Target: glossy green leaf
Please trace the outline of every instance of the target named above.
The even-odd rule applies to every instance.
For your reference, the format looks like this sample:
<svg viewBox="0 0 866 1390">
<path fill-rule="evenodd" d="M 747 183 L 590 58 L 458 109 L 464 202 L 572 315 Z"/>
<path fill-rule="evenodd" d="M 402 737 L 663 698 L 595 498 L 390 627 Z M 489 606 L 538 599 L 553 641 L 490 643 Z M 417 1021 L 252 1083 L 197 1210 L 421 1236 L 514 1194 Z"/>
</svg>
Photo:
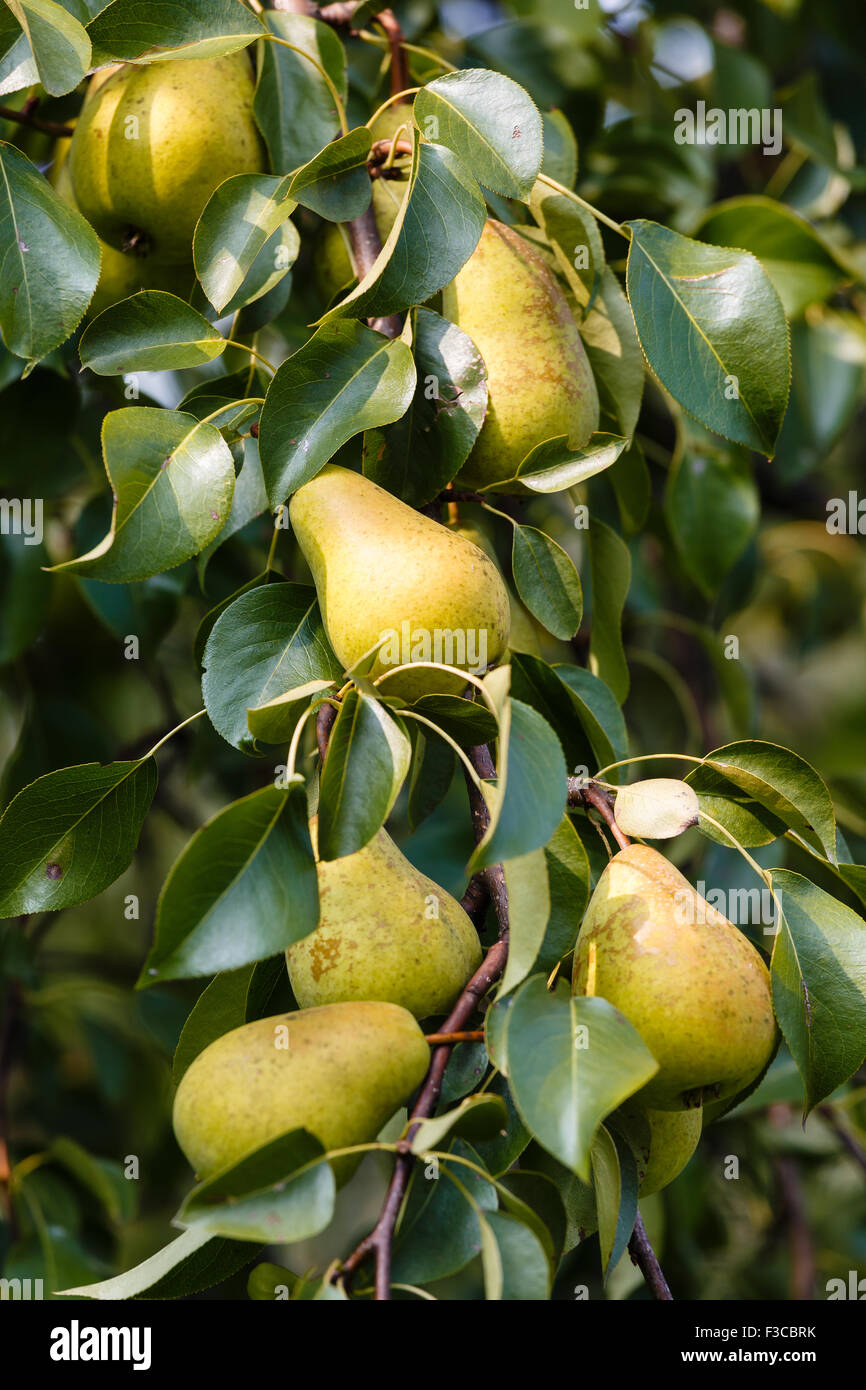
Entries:
<svg viewBox="0 0 866 1390">
<path fill-rule="evenodd" d="M 468 68 L 436 78 L 418 91 L 413 109 L 415 123 L 428 139 L 442 144 L 459 156 L 483 186 L 506 196 L 527 200 L 541 167 L 543 152 L 543 135 L 541 115 L 526 91 L 508 76 L 482 68 Z"/>
<path fill-rule="evenodd" d="M 591 1144 L 602 1119 L 656 1074 L 657 1064 L 630 1023 L 602 998 L 571 997 L 567 984 L 561 981 L 552 995 L 547 992 L 543 976 L 536 976 L 525 982 L 514 999 L 508 1021 L 508 1073 L 512 1092 L 523 1121 L 543 1147 L 584 1181 L 589 1181 Z"/>
<path fill-rule="evenodd" d="M 464 1099 L 457 1107 L 443 1114 L 421 1121 L 411 1143 L 411 1152 L 418 1155 L 430 1150 L 440 1148 L 444 1138 L 450 1134 L 463 1136 L 474 1143 L 479 1140 L 489 1140 L 503 1129 L 508 1117 L 505 1103 L 498 1095 L 485 1092 Z"/>
<path fill-rule="evenodd" d="M 81 82 L 91 65 L 91 41 L 82 24 L 62 5 L 52 0 L 7 0 L 10 9 L 18 20 L 29 41 L 41 84 L 50 95 L 57 96 L 70 92 Z"/>
<path fill-rule="evenodd" d="M 866 1055 L 866 922 L 855 912 L 803 877 L 788 870 L 772 870 L 773 887 L 780 900 L 782 910 L 772 957 L 772 982 L 774 1006 L 781 1028 L 804 1081 L 807 1113 L 859 1069 Z"/>
<path fill-rule="evenodd" d="M 254 102 L 255 117 L 267 145 L 273 172 L 277 174 L 293 173 L 311 160 L 340 133 L 340 122 L 331 91 L 318 69 L 324 68 L 343 102 L 347 95 L 345 50 L 335 31 L 324 23 L 307 15 L 267 10 L 263 16 L 264 23 L 276 37 L 293 46 L 289 48 L 278 42 L 267 42 L 261 46 L 261 60 Z"/>
<path fill-rule="evenodd" d="M 320 216 L 335 222 L 347 222 L 362 215 L 371 204 L 371 182 L 365 165 L 372 145 L 372 134 L 366 126 L 361 126 L 327 145 L 293 175 L 289 191 L 291 197 Z"/>
<path fill-rule="evenodd" d="M 611 467 L 628 446 L 628 440 L 622 437 L 605 433 L 594 433 L 584 448 L 574 449 L 568 447 L 566 436 L 562 436 L 545 441 L 532 450 L 522 462 L 516 476 L 504 483 L 492 484 L 482 490 L 487 492 L 506 491 L 510 493 L 547 494 L 564 491 L 581 483 Z"/>
<path fill-rule="evenodd" d="M 305 787 L 300 779 L 284 790 L 269 785 L 221 810 L 193 836 L 168 875 L 158 903 L 154 943 L 143 970 L 140 983 L 213 974 L 276 955 L 317 928 L 319 913 L 317 877 L 309 830 Z"/>
<path fill-rule="evenodd" d="M 214 1238 L 205 1229 L 192 1229 L 185 1232 L 155 1254 L 124 1274 L 98 1283 L 62 1290 L 63 1296 L 108 1301 L 121 1301 L 129 1299 L 167 1299 L 188 1297 L 222 1282 L 253 1259 L 261 1244 Z"/>
<path fill-rule="evenodd" d="M 534 527 L 515 525 L 513 535 L 512 568 L 518 593 L 526 606 L 551 633 L 563 640 L 570 640 L 580 625 L 583 608 L 583 596 L 579 575 L 569 554 L 549 536 Z"/>
<path fill-rule="evenodd" d="M 628 736 L 622 712 L 609 687 L 598 677 L 582 668 L 565 664 L 557 664 L 552 670 L 568 691 L 572 704 L 585 731 L 600 767 L 625 758 L 628 754 Z M 615 781 L 619 773 L 614 772 L 612 776 Z"/>
<path fill-rule="evenodd" d="M 98 67 L 114 61 L 156 62 L 165 59 L 196 59 L 216 57 L 245 47 L 263 33 L 261 21 L 245 6 L 234 0 L 186 0 L 181 4 L 143 5 L 141 0 L 113 0 L 87 25 L 93 47 L 93 64 Z"/>
<path fill-rule="evenodd" d="M 97 237 L 79 212 L 65 203 L 30 161 L 13 146 L 0 141 L 0 262 L 4 266 L 0 284 L 0 332 L 7 350 L 34 363 L 65 341 L 79 324 L 99 278 L 100 255 Z"/>
<path fill-rule="evenodd" d="M 71 906 L 93 898 L 120 876 L 130 862 L 157 784 L 157 769 L 153 758 L 143 760 L 75 766 L 49 773 L 24 788 L 11 802 L 0 819 L 0 918 Z"/>
<path fill-rule="evenodd" d="M 790 358 L 786 320 L 778 293 L 758 260 L 749 253 L 696 242 L 656 223 L 640 220 L 626 224 L 632 233 L 627 272 L 628 293 L 641 345 L 654 372 L 676 401 L 711 430 L 772 457 L 787 403 L 790 380 Z"/>
<path fill-rule="evenodd" d="M 211 722 L 225 740 L 244 751 L 253 751 L 253 740 L 247 723 L 247 712 L 308 681 L 336 679 L 343 673 L 329 646 L 318 608 L 314 589 L 294 584 L 267 584 L 242 594 L 217 618 L 205 647 L 202 693 Z"/>
<path fill-rule="evenodd" d="M 548 723 L 532 708 L 518 700 L 509 700 L 509 718 L 502 724 L 498 750 L 498 779 L 492 802 L 490 825 L 472 858 L 470 866 L 473 872 L 488 865 L 523 856 L 545 845 L 555 831 L 563 813 L 567 796 L 566 767 L 560 742 Z"/>
<path fill-rule="evenodd" d="M 296 206 L 289 192 L 290 178 L 261 174 L 240 174 L 225 180 L 213 193 L 204 208 L 195 229 L 193 241 L 193 258 L 197 275 L 209 300 L 218 311 L 224 310 L 241 287 L 257 256 L 273 233 L 284 223 Z M 291 241 L 295 252 L 281 269 L 288 269 L 296 257 L 299 247 L 299 238 L 296 231 Z"/>
<path fill-rule="evenodd" d="M 832 800 L 825 784 L 813 767 L 797 754 L 779 745 L 761 740 L 748 740 L 729 744 L 708 753 L 705 763 L 793 829 L 814 829 L 830 862 L 836 862 L 836 827 Z M 700 767 L 685 780 L 695 783 L 701 772 Z"/>
<path fill-rule="evenodd" d="M 627 698 L 630 680 L 622 639 L 622 618 L 631 580 L 631 557 L 627 546 L 615 532 L 595 516 L 589 529 L 589 547 L 592 590 L 592 621 L 589 658 L 590 670 L 608 686 L 620 704 Z"/>
<path fill-rule="evenodd" d="M 507 1212 L 496 1211 L 485 1217 L 482 1228 L 487 1235 L 482 1251 L 486 1296 L 501 1301 L 545 1301 L 549 1298 L 552 1281 L 552 1271 L 543 1247 L 536 1234 L 526 1225 Z"/>
<path fill-rule="evenodd" d="M 411 754 L 409 739 L 401 724 L 376 700 L 353 688 L 345 696 L 331 733 L 328 752 L 321 778 L 318 820 L 318 852 L 323 861 L 339 858 L 363 848 L 377 832 L 390 812 L 408 771 Z"/>
<path fill-rule="evenodd" d="M 416 371 L 410 348 L 401 340 L 391 340 L 355 321 L 327 323 L 279 368 L 269 388 L 261 418 L 259 441 L 263 470 L 271 505 L 275 508 L 319 471 L 348 439 L 366 429 L 396 421 L 410 407 L 416 383 Z"/>
<path fill-rule="evenodd" d="M 597 386 L 603 421 L 609 421 L 622 435 L 632 439 L 636 428 L 642 402 L 645 366 L 631 308 L 614 273 L 607 266 L 603 272 L 599 290 L 580 325 L 580 331 Z"/>
<path fill-rule="evenodd" d="M 711 597 L 716 593 L 757 529 L 760 517 L 760 496 L 753 478 L 748 452 L 736 446 L 728 446 L 690 424 L 682 432 L 673 464 L 668 474 L 665 498 L 665 509 L 669 527 L 688 573 L 705 595 Z"/>
<path fill-rule="evenodd" d="M 481 1236 L 476 1211 L 459 1190 L 441 1171 L 448 1159 L 441 1159 L 438 1164 L 417 1165 L 394 1248 L 391 1280 L 396 1283 L 423 1285 L 455 1273 L 466 1266 L 481 1251 Z M 456 1178 L 482 1212 L 494 1211 L 497 1205 L 496 1191 L 492 1184 L 462 1164 L 454 1164 L 453 1169 Z M 451 1146 L 456 1154 L 475 1162 L 479 1161 L 474 1150 L 462 1140 L 456 1139 Z"/>
<path fill-rule="evenodd" d="M 218 357 L 225 349 L 225 340 L 221 333 L 185 301 L 165 291 L 143 290 L 107 308 L 87 327 L 80 341 L 79 352 L 82 365 L 102 376 L 117 375 L 129 372 L 174 370 L 199 366 Z"/>
<path fill-rule="evenodd" d="M 585 848 L 570 819 L 566 814 L 543 852 L 546 859 L 550 906 L 544 937 L 535 962 L 535 969 L 548 974 L 573 950 L 589 899 L 590 887 L 590 870 Z"/>
<path fill-rule="evenodd" d="M 269 998 L 285 973 L 283 957 L 277 957 L 220 973 L 203 989 L 185 1022 L 175 1050 L 172 1066 L 172 1081 L 176 1086 L 194 1059 L 211 1043 L 228 1032 L 247 1023 L 267 1015 Z"/>
<path fill-rule="evenodd" d="M 544 939 L 551 906 L 546 854 L 543 849 L 537 849 L 518 858 L 504 860 L 503 867 L 509 905 L 509 949 L 506 967 L 498 992 L 500 997 L 508 993 L 523 981 L 533 968 Z"/>
<path fill-rule="evenodd" d="M 598 1221 L 602 1268 L 606 1280 L 627 1247 L 634 1226 L 637 1213 L 638 1177 L 635 1159 L 627 1144 L 617 1135 L 602 1125 L 592 1145 L 591 1166 Z"/>
</svg>

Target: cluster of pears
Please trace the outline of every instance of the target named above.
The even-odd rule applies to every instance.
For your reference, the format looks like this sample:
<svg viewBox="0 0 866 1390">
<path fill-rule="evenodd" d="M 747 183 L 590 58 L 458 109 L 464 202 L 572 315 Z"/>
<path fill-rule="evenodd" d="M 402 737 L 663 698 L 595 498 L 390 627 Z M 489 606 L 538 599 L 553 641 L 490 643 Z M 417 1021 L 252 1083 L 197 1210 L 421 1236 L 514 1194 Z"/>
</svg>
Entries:
<svg viewBox="0 0 866 1390">
<path fill-rule="evenodd" d="M 657 1073 L 624 1108 L 625 1118 L 643 1115 L 645 1126 L 641 1192 L 645 1196 L 668 1184 L 684 1167 L 696 1147 L 704 1118 L 710 1118 L 759 1077 L 773 1054 L 777 1038 L 769 973 L 759 953 L 739 930 L 705 900 L 667 859 L 648 845 L 632 844 L 615 855 L 602 873 L 582 925 L 574 955 L 573 992 L 605 998 L 630 1021 L 660 1066 Z"/>
<path fill-rule="evenodd" d="M 99 70 L 91 79 L 71 140 L 58 141 L 51 178 L 59 194 L 83 213 L 99 237 L 102 256 L 100 281 L 88 311 L 91 316 L 142 288 L 168 290 L 185 298 L 193 288 L 192 237 L 196 222 L 216 186 L 232 175 L 266 169 L 265 149 L 253 117 L 254 76 L 248 51 L 217 58 L 173 60 L 145 65 L 119 64 Z"/>
<path fill-rule="evenodd" d="M 417 1020 L 447 1012 L 481 961 L 481 948 L 472 921 L 452 897 L 414 868 L 383 829 L 360 851 L 335 861 L 317 861 L 321 917 L 315 930 L 287 950 L 288 971 L 300 1012 L 256 1021 L 229 1032 L 204 1049 L 182 1078 L 174 1104 L 174 1125 L 179 1144 L 199 1176 L 206 1177 L 240 1160 L 244 1154 L 294 1128 L 305 1128 L 329 1150 L 372 1141 L 396 1109 L 423 1080 L 430 1052 Z M 346 1182 L 360 1161 L 355 1157 L 334 1160 L 337 1182 Z M 316 820 L 310 827 L 315 845 Z"/>
</svg>

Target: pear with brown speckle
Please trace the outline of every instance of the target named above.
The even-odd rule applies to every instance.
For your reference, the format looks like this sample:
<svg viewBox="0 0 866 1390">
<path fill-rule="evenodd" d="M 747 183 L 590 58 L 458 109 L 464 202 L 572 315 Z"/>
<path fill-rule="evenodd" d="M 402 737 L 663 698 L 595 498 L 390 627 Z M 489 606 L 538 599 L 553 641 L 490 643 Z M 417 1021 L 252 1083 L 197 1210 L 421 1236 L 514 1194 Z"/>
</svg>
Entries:
<svg viewBox="0 0 866 1390">
<path fill-rule="evenodd" d="M 196 1057 L 181 1079 L 174 1102 L 173 1123 L 178 1143 L 200 1179 L 238 1163 L 247 1154 L 297 1127 L 309 1131 L 328 1151 L 373 1141 L 386 1122 L 423 1079 L 430 1061 L 429 1047 L 415 1019 L 407 1011 L 387 1002 L 352 1002 L 285 1014 L 250 1022 L 219 1037 Z M 363 1157 L 352 1155 L 333 1160 L 338 1183 L 347 1181 Z"/>
<path fill-rule="evenodd" d="M 383 829 L 357 853 L 335 860 L 318 862 L 320 917 L 316 930 L 287 949 L 286 956 L 293 992 L 301 1008 L 350 1000 L 380 1000 L 402 1005 L 419 1019 L 448 1012 L 466 983 L 481 963 L 482 954 L 476 930 L 460 903 L 410 863 Z M 315 844 L 316 822 L 310 826 Z"/>
<path fill-rule="evenodd" d="M 732 1096 L 750 1084 L 767 1065 L 776 1043 L 776 1031 L 768 969 L 760 955 L 743 934 L 700 896 L 684 876 L 654 848 L 634 843 L 614 856 L 601 876 L 584 919 L 574 953 L 573 991 L 606 999 L 632 1023 L 659 1064 L 659 1071 L 639 1094 L 641 1102 L 657 1110 L 682 1110 Z"/>
</svg>

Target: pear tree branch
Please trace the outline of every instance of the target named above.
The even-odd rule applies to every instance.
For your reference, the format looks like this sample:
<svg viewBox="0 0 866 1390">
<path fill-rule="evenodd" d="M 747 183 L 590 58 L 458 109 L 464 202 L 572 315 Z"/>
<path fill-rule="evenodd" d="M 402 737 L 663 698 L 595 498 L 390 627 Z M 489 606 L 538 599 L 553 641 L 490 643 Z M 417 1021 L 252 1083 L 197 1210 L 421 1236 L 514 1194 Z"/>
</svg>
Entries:
<svg viewBox="0 0 866 1390">
<path fill-rule="evenodd" d="M 74 130 L 71 126 L 55 122 L 43 120 L 35 114 L 39 104 L 38 99 L 32 98 L 25 102 L 21 109 L 15 109 L 4 105 L 0 106 L 0 119 L 23 125 L 60 138 L 68 138 L 72 136 Z"/>
<path fill-rule="evenodd" d="M 647 1236 L 640 1214 L 636 1216 L 634 1229 L 628 1245 L 628 1249 L 631 1260 L 640 1270 L 648 1287 L 657 1301 L 675 1301 Z"/>
<path fill-rule="evenodd" d="M 595 810 L 606 823 L 621 849 L 627 848 L 630 844 L 630 840 L 620 829 L 614 817 L 612 797 L 607 792 L 589 782 L 577 777 L 568 777 L 568 801 L 570 806 L 584 805 Z"/>
<path fill-rule="evenodd" d="M 430 1035 L 435 1042 L 428 1071 L 411 1113 L 409 1129 L 398 1147 L 398 1154 L 381 1213 L 374 1229 L 334 1271 L 334 1279 L 348 1283 L 369 1255 L 375 1258 L 375 1301 L 390 1301 L 392 1248 L 397 1223 L 409 1183 L 414 1160 L 411 1150 L 411 1142 L 422 1120 L 432 1116 L 440 1097 L 444 1076 L 455 1044 L 469 1031 L 466 1027 L 491 987 L 503 974 L 507 960 L 509 922 L 507 893 L 502 865 L 494 865 L 481 872 L 497 915 L 500 936 L 467 984 L 438 1034 Z M 489 826 L 489 812 L 477 788 L 468 782 L 475 841 L 480 841 Z M 488 747 L 483 745 L 470 750 L 470 761 L 481 779 L 495 776 L 495 767 Z"/>
</svg>

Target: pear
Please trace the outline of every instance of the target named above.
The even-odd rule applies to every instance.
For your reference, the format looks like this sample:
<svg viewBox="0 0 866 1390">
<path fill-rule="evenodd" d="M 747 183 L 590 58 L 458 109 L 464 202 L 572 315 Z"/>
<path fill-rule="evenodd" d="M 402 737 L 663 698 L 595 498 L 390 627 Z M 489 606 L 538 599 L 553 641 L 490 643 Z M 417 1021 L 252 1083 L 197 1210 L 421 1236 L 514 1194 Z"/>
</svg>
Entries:
<svg viewBox="0 0 866 1390">
<path fill-rule="evenodd" d="M 477 673 L 496 661 L 508 645 L 509 597 L 497 569 L 485 553 L 462 536 L 413 509 L 360 474 L 330 464 L 294 494 L 289 511 L 295 534 L 313 575 L 324 624 L 334 653 L 347 669 L 384 639 L 370 674 L 373 679 L 403 662 L 432 660 Z M 394 677 L 383 684 L 382 692 L 412 698 L 433 691 L 460 692 L 466 682 L 428 668 Z"/>
<path fill-rule="evenodd" d="M 178 265 L 161 265 L 117 250 L 97 237 L 101 258 L 100 277 L 86 313 L 87 318 L 92 319 L 108 307 L 142 289 L 159 289 L 169 291 L 186 300 L 195 281 L 195 272 L 191 261 Z M 70 139 L 64 138 L 56 142 L 54 159 L 49 178 L 59 196 L 71 206 L 76 207 L 68 158 Z"/>
<path fill-rule="evenodd" d="M 702 1107 L 675 1111 L 647 1109 L 632 1099 L 617 1111 L 627 1125 L 633 1121 L 632 1133 L 637 1153 L 640 1197 L 650 1196 L 670 1184 L 684 1168 L 695 1151 L 702 1132 Z"/>
<path fill-rule="evenodd" d="M 769 974 L 758 951 L 722 914 L 705 902 L 681 873 L 653 848 L 635 843 L 615 855 L 600 877 L 582 925 L 575 952 L 573 986 L 576 993 L 603 996 L 632 1023 L 659 1064 L 659 1071 L 639 1093 L 642 1103 L 656 1110 L 681 1110 L 736 1094 L 761 1072 L 772 1054 L 776 1039 Z"/>
<path fill-rule="evenodd" d="M 418 1018 L 447 1013 L 483 958 L 476 929 L 458 902 L 410 863 L 383 829 L 357 853 L 317 864 L 321 916 L 316 930 L 287 949 L 286 956 L 294 996 L 302 1008 L 351 1000 L 378 1000 L 400 1005 Z M 316 842 L 316 823 L 311 823 L 311 835 Z"/>
<path fill-rule="evenodd" d="M 442 314 L 466 333 L 478 348 L 487 368 L 489 398 L 486 419 L 457 481 L 468 488 L 487 488 L 513 478 L 528 453 L 550 437 L 567 436 L 570 447 L 581 447 L 599 425 L 599 402 L 594 378 L 573 316 L 564 295 L 539 253 L 518 232 L 494 220 L 487 220 L 476 250 L 442 294 Z"/>
<path fill-rule="evenodd" d="M 100 237 L 119 251 L 132 249 L 142 258 L 170 264 L 190 262 L 193 228 L 216 186 L 232 175 L 266 169 L 265 150 L 253 117 L 254 80 L 247 52 L 217 58 L 165 61 L 142 66 L 124 64 L 90 87 L 72 138 L 69 159 L 75 202 Z"/>
<path fill-rule="evenodd" d="M 391 1003 L 354 1001 L 260 1019 L 232 1030 L 202 1050 L 182 1077 L 174 1101 L 173 1124 L 179 1145 L 200 1179 L 239 1162 L 246 1154 L 294 1128 L 305 1128 L 329 1150 L 370 1142 L 426 1075 L 430 1056 L 428 1045 L 415 1019 L 407 1011 Z M 338 1184 L 349 1180 L 362 1156 L 346 1156 L 333 1162 Z"/>
</svg>

